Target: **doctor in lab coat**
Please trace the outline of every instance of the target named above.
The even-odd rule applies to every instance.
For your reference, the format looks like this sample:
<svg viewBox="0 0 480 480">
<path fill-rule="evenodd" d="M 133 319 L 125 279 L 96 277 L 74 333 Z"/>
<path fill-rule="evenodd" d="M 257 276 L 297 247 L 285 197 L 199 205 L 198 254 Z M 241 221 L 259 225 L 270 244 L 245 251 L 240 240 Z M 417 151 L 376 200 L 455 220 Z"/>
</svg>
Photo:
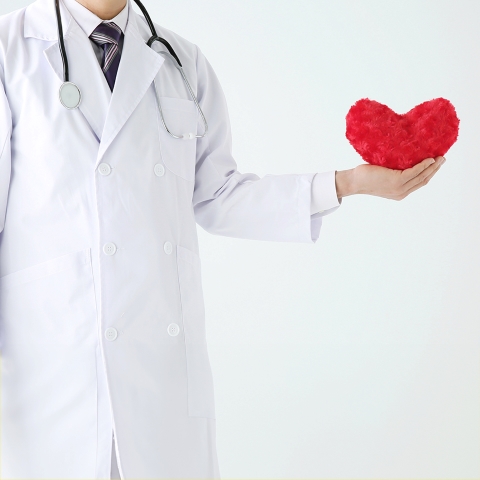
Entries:
<svg viewBox="0 0 480 480">
<path fill-rule="evenodd" d="M 156 24 L 157 32 L 173 44 L 210 125 L 206 138 L 187 141 L 170 138 L 161 124 L 152 82 L 156 82 L 168 126 L 175 132 L 204 131 L 193 102 L 173 64 L 145 44 L 151 35 L 144 18 L 133 11 L 130 0 L 61 0 L 61 10 L 65 43 L 70 65 L 70 77 L 83 91 L 80 108 L 69 111 L 60 104 L 58 94 L 63 76 L 53 0 L 37 0 L 29 6 L 0 17 L 0 227 L 1 479 L 100 479 L 219 478 L 215 439 L 214 390 L 206 343 L 204 309 L 196 224 L 212 234 L 257 240 L 314 243 L 318 239 L 323 216 L 337 210 L 344 196 L 361 193 L 399 200 L 428 182 L 445 159 L 429 159 L 403 172 L 365 165 L 344 171 L 264 176 L 239 172 L 231 153 L 231 134 L 226 102 L 214 71 L 197 45 Z M 121 34 L 117 44 L 119 62 L 114 81 L 102 70 L 106 48 L 91 36 L 104 21 L 113 22 Z"/>
</svg>

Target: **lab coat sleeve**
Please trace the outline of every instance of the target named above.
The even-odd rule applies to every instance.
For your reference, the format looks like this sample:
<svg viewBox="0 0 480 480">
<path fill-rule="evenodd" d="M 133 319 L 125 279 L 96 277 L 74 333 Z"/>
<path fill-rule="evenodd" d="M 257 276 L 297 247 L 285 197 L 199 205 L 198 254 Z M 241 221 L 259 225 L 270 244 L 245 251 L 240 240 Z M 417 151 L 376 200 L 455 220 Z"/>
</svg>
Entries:
<svg viewBox="0 0 480 480">
<path fill-rule="evenodd" d="M 8 193 L 9 189 L 11 170 L 11 145 L 10 145 L 12 129 L 12 121 L 10 108 L 5 94 L 2 65 L 0 63 L 0 232 L 2 232 L 4 227 Z"/>
<path fill-rule="evenodd" d="M 329 212 L 311 213 L 312 181 L 316 173 L 298 174 L 266 175 L 261 178 L 253 173 L 240 173 L 232 154 L 232 143 L 230 122 L 225 97 L 218 79 L 212 67 L 201 51 L 197 48 L 197 97 L 210 127 L 208 133 L 203 139 L 197 139 L 196 172 L 193 205 L 196 222 L 207 232 L 218 235 L 255 240 L 315 243 L 319 236 L 323 215 Z M 199 120 L 199 132 L 203 132 L 203 124 Z M 273 140 L 281 142 L 281 137 Z"/>
</svg>

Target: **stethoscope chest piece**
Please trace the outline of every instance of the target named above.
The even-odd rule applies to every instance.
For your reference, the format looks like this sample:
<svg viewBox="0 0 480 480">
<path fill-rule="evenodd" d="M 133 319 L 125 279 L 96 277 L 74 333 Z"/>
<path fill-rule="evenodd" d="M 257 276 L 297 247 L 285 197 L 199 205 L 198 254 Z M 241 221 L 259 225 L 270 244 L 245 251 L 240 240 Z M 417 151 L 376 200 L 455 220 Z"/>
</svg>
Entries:
<svg viewBox="0 0 480 480">
<path fill-rule="evenodd" d="M 80 90 L 77 85 L 71 82 L 64 82 L 61 86 L 59 91 L 59 95 L 60 101 L 65 108 L 70 109 L 75 109 L 80 105 L 81 101 L 81 94 Z"/>
</svg>

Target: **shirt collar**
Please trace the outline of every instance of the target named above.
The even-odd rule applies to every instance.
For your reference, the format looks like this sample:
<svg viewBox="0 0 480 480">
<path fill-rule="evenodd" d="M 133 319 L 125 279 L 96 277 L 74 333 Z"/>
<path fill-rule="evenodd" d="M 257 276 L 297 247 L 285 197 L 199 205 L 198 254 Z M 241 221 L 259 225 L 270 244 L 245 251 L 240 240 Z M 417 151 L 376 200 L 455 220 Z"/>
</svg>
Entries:
<svg viewBox="0 0 480 480">
<path fill-rule="evenodd" d="M 92 34 L 99 24 L 103 22 L 114 22 L 122 31 L 124 34 L 128 22 L 129 4 L 129 0 L 127 2 L 123 10 L 111 20 L 103 20 L 75 0 L 62 0 L 68 10 L 73 17 L 88 37 Z"/>
</svg>

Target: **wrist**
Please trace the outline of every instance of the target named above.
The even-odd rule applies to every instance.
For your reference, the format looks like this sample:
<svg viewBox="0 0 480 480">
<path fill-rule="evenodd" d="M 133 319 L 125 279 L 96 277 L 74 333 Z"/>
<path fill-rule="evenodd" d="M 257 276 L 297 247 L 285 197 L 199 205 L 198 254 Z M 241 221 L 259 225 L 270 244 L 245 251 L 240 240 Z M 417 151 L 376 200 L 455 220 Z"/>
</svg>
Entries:
<svg viewBox="0 0 480 480">
<path fill-rule="evenodd" d="M 337 171 L 335 173 L 335 185 L 336 183 L 337 196 L 339 199 L 357 193 L 356 190 L 354 178 L 354 169 L 349 169 L 351 170 Z"/>
</svg>

